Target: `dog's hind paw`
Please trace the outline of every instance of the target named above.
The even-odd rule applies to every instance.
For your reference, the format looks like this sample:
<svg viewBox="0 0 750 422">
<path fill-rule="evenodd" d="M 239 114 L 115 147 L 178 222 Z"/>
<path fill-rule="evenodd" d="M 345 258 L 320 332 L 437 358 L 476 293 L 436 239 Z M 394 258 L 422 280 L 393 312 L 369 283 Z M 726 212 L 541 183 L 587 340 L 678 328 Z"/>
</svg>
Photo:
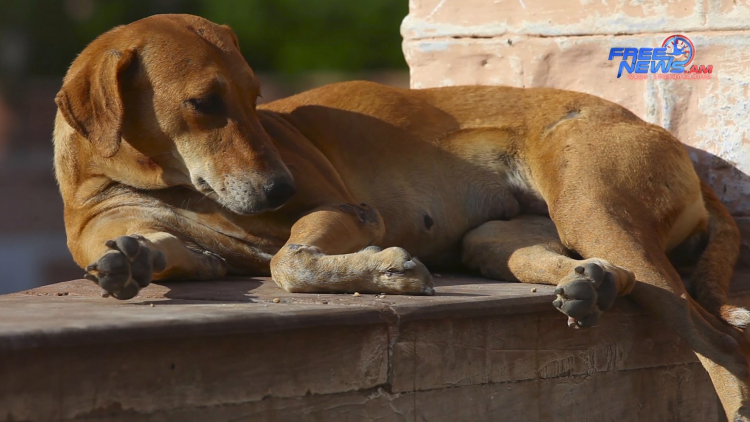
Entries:
<svg viewBox="0 0 750 422">
<path fill-rule="evenodd" d="M 109 240 L 104 244 L 110 249 L 99 260 L 86 268 L 87 273 L 84 277 L 97 283 L 108 294 L 118 299 L 123 300 L 131 299 L 137 295 L 141 288 L 148 286 L 152 279 L 153 273 L 163 271 L 167 265 L 163 254 L 159 251 L 153 251 L 140 242 L 138 236 L 121 236 L 113 240 Z"/>
<path fill-rule="evenodd" d="M 572 328 L 582 328 L 595 326 L 598 322 L 603 311 L 612 307 L 619 292 L 622 281 L 618 283 L 617 276 L 625 277 L 624 283 L 634 283 L 634 277 L 629 271 L 613 266 L 602 260 L 594 259 L 576 266 L 573 272 L 561 280 L 554 292 L 557 296 L 553 304 L 557 309 L 568 316 L 568 325 Z"/>
</svg>

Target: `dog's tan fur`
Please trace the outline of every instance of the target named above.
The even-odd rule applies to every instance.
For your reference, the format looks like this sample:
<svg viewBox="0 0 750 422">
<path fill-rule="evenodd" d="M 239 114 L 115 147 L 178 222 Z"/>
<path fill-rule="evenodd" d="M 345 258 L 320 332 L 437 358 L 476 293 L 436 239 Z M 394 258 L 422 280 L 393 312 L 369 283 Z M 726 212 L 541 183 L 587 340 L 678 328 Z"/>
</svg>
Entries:
<svg viewBox="0 0 750 422">
<path fill-rule="evenodd" d="M 596 320 L 604 306 L 604 287 L 590 287 L 582 294 L 571 286 L 603 286 L 589 271 L 603 270 L 604 279 L 620 295 L 632 293 L 633 298 L 688 341 L 710 373 L 728 416 L 747 420 L 748 381 L 747 342 L 740 328 L 750 321 L 746 311 L 726 305 L 726 293 L 739 246 L 738 228 L 711 190 L 700 182 L 681 143 L 662 128 L 646 123 L 618 105 L 589 95 L 558 90 L 471 86 L 422 90 L 395 89 L 364 82 L 334 84 L 256 108 L 260 85 L 238 50 L 235 36 L 229 29 L 189 15 L 161 15 L 113 29 L 90 44 L 74 62 L 56 99 L 59 109 L 55 126 L 55 168 L 64 202 L 69 247 L 77 263 L 88 268 L 91 277 L 118 295 L 136 279 L 135 256 L 109 240 L 133 233 L 140 254 L 154 257 L 141 269 L 143 285 L 153 278 L 217 279 L 228 272 L 255 275 L 271 274 L 279 285 L 291 292 L 345 292 L 432 293 L 430 272 L 412 254 L 432 267 L 462 264 L 489 277 L 558 285 L 559 304 L 573 326 Z M 689 296 L 667 254 L 670 249 L 704 252 L 694 263 L 694 299 Z M 120 253 L 129 256 L 121 275 L 104 261 Z M 588 314 L 573 316 L 565 306 L 584 301 Z"/>
</svg>

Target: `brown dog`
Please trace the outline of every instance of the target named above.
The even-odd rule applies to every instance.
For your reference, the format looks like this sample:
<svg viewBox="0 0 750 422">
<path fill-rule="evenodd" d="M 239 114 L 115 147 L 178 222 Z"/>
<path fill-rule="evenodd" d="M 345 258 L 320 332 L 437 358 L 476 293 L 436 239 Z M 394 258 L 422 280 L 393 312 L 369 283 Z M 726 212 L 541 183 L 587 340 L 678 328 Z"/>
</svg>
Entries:
<svg viewBox="0 0 750 422">
<path fill-rule="evenodd" d="M 260 85 L 239 52 L 232 30 L 193 16 L 163 15 L 113 29 L 90 44 L 74 62 L 56 99 L 59 108 L 55 128 L 55 167 L 64 202 L 69 247 L 76 261 L 108 292 L 121 300 L 133 297 L 154 278 L 212 279 L 231 273 L 261 275 L 270 273 L 278 284 L 290 292 L 370 292 L 433 294 L 430 272 L 412 253 L 429 265 L 462 263 L 488 277 L 558 285 L 556 305 L 575 327 L 593 325 L 617 295 L 628 294 L 685 338 L 708 371 L 731 420 L 748 420 L 748 343 L 741 330 L 750 322 L 750 312 L 726 305 L 727 289 L 739 247 L 738 228 L 711 190 L 700 182 L 681 143 L 660 127 L 646 123 L 618 105 L 588 95 L 558 90 L 476 86 L 421 90 L 402 90 L 361 82 L 335 84 L 256 108 Z M 694 256 L 694 292 L 690 297 L 667 254 L 670 250 Z"/>
</svg>

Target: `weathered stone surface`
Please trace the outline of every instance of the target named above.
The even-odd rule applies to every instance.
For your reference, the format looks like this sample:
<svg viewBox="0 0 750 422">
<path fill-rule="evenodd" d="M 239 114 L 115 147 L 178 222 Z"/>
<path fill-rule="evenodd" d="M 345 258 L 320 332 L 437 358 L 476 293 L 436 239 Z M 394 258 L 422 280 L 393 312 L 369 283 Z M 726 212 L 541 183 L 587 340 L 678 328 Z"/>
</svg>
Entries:
<svg viewBox="0 0 750 422">
<path fill-rule="evenodd" d="M 645 95 L 633 95 L 646 91 L 647 81 L 616 78 L 618 62 L 607 60 L 610 47 L 644 43 L 655 44 L 657 37 L 622 37 L 604 36 L 569 38 L 541 38 L 518 36 L 491 39 L 475 39 L 405 40 L 404 45 L 405 55 L 410 66 L 413 88 L 477 84 L 504 85 L 523 87 L 554 87 L 590 93 L 619 103 L 643 118 L 649 115 Z"/>
<path fill-rule="evenodd" d="M 732 0 L 711 0 L 706 2 L 708 7 L 706 19 L 704 27 L 709 29 L 720 30 L 745 30 L 750 28 L 750 6 L 747 2 L 743 2 Z"/>
<path fill-rule="evenodd" d="M 617 372 L 608 372 L 596 377 L 579 376 L 569 378 L 556 383 L 547 383 L 541 388 L 540 397 L 546 402 L 544 407 L 540 407 L 540 421 L 565 421 L 571 415 L 576 415 L 579 421 L 591 422 L 604 421 L 682 421 L 691 420 L 718 421 L 721 417 L 717 398 L 714 394 L 698 391 L 699 386 L 710 382 L 706 373 L 697 369 L 701 366 L 696 363 L 640 370 Z M 660 403 L 670 403 L 665 409 Z"/>
<path fill-rule="evenodd" d="M 359 309 L 333 305 L 322 310 L 320 306 L 280 304 L 274 304 L 270 309 L 268 304 L 201 301 L 193 303 L 189 302 L 165 300 L 142 300 L 127 302 L 117 302 L 100 298 L 68 296 L 64 297 L 36 297 L 19 298 L 10 296 L 0 297 L 0 352 L 21 350 L 34 347 L 63 346 L 186 336 L 248 334 L 307 328 L 311 326 L 346 325 L 362 326 L 384 322 L 381 313 L 376 309 Z"/>
<path fill-rule="evenodd" d="M 147 415 L 125 412 L 107 419 L 112 422 L 179 420 L 185 422 L 226 421 L 281 422 L 317 421 L 358 422 L 404 422 L 419 421 L 442 422 L 471 421 L 534 422 L 559 421 L 609 422 L 652 421 L 710 422 L 720 420 L 716 396 L 703 394 L 699 386 L 709 382 L 706 374 L 695 364 L 682 364 L 655 370 L 637 370 L 624 373 L 611 373 L 598 377 L 571 377 L 554 380 L 532 380 L 509 383 L 474 385 L 405 393 L 390 394 L 381 389 L 326 395 L 312 395 L 290 398 L 269 397 L 258 402 L 178 409 L 168 412 L 159 411 Z M 79 421 L 100 421 L 98 417 L 82 417 Z"/>
<path fill-rule="evenodd" d="M 159 411 L 168 413 L 172 409 L 261 401 L 265 397 L 299 397 L 368 389 L 385 383 L 387 379 L 387 327 L 383 325 L 314 328 L 266 333 L 212 337 L 208 335 L 160 340 L 121 341 L 113 344 L 93 344 L 60 348 L 36 348 L 3 353 L 0 362 L 0 417 L 12 420 L 47 420 L 70 419 L 83 415 L 102 416 L 123 411 L 146 414 Z"/>
<path fill-rule="evenodd" d="M 564 316 L 552 310 L 550 287 L 508 283 L 453 276 L 436 277 L 437 297 L 288 294 L 266 278 L 237 279 L 233 281 L 155 284 L 144 290 L 137 299 L 125 302 L 97 297 L 99 290 L 85 279 L 0 297 L 0 420 L 164 421 L 414 421 L 498 420 L 511 421 L 611 421 L 650 420 L 719 421 L 715 395 L 706 374 L 682 341 L 624 298 L 602 318 L 600 326 L 587 330 L 567 330 Z M 749 305 L 750 274 L 739 273 L 733 297 L 739 305 Z"/>
<path fill-rule="evenodd" d="M 398 395 L 390 395 L 381 389 L 324 395 L 310 395 L 286 398 L 267 397 L 260 401 L 237 404 L 229 404 L 200 407 L 190 407 L 165 411 L 161 410 L 147 414 L 138 414 L 134 412 L 124 412 L 107 418 L 107 422 L 130 422 L 135 420 L 145 422 L 179 421 L 184 422 L 203 422 L 207 421 L 218 422 L 293 422 L 316 421 L 357 422 L 390 422 L 413 421 L 413 415 L 410 419 L 394 407 L 398 404 L 405 408 L 404 412 L 411 414 L 412 407 L 401 404 L 407 399 L 400 399 Z M 88 422 L 101 421 L 101 417 L 91 416 L 76 419 L 77 422 Z"/>
<path fill-rule="evenodd" d="M 621 307 L 604 315 L 602 325 L 589 330 L 573 331 L 559 323 L 559 315 L 555 312 L 543 312 L 526 315 L 511 315 L 493 318 L 469 319 L 446 319 L 423 321 L 404 324 L 400 330 L 393 348 L 393 372 L 392 387 L 394 392 L 452 387 L 466 385 L 564 377 L 574 375 L 589 376 L 604 372 L 619 371 L 697 362 L 694 355 L 677 335 L 669 332 L 649 317 L 636 310 L 628 310 Z"/>
<path fill-rule="evenodd" d="M 449 37 L 475 37 L 488 38 L 514 34 L 553 36 L 569 36 L 666 32 L 685 32 L 723 30 L 742 30 L 750 28 L 750 7 L 747 3 L 728 0 L 659 0 L 655 1 L 593 0 L 494 0 L 410 0 L 410 13 L 403 23 L 401 30 L 404 38 L 411 39 Z"/>
</svg>

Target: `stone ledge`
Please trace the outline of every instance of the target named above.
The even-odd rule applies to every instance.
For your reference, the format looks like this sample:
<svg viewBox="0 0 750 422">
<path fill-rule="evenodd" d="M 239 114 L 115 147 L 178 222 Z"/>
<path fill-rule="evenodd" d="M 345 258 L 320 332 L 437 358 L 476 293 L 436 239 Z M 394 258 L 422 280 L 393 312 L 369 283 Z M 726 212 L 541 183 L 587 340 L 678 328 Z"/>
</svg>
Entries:
<svg viewBox="0 0 750 422">
<path fill-rule="evenodd" d="M 435 297 L 288 294 L 266 278 L 238 279 L 231 281 L 170 283 L 149 286 L 137 299 L 125 303 L 99 297 L 98 287 L 83 279 L 0 297 L 0 420 L 260 420 L 268 421 L 341 420 L 491 420 L 524 421 L 635 420 L 646 414 L 688 421 L 718 421 L 718 406 L 709 379 L 685 344 L 625 298 L 603 317 L 600 326 L 587 330 L 569 330 L 562 316 L 551 308 L 552 288 L 463 277 L 437 277 Z M 743 291 L 750 286 L 750 277 L 740 273 L 735 287 Z"/>
<path fill-rule="evenodd" d="M 314 326 L 375 324 L 397 319 L 403 321 L 425 318 L 442 318 L 454 315 L 469 317 L 548 310 L 553 297 L 551 286 L 535 286 L 538 292 L 531 294 L 529 285 L 445 276 L 438 281 L 439 295 L 431 297 L 399 296 L 390 295 L 380 300 L 375 295 L 291 294 L 279 288 L 268 278 L 247 278 L 228 281 L 152 284 L 135 299 L 123 302 L 101 298 L 99 288 L 88 280 L 78 280 L 50 285 L 0 297 L 0 351 L 47 345 L 59 346 L 84 342 L 104 342 L 181 335 L 224 335 L 306 328 Z"/>
</svg>

